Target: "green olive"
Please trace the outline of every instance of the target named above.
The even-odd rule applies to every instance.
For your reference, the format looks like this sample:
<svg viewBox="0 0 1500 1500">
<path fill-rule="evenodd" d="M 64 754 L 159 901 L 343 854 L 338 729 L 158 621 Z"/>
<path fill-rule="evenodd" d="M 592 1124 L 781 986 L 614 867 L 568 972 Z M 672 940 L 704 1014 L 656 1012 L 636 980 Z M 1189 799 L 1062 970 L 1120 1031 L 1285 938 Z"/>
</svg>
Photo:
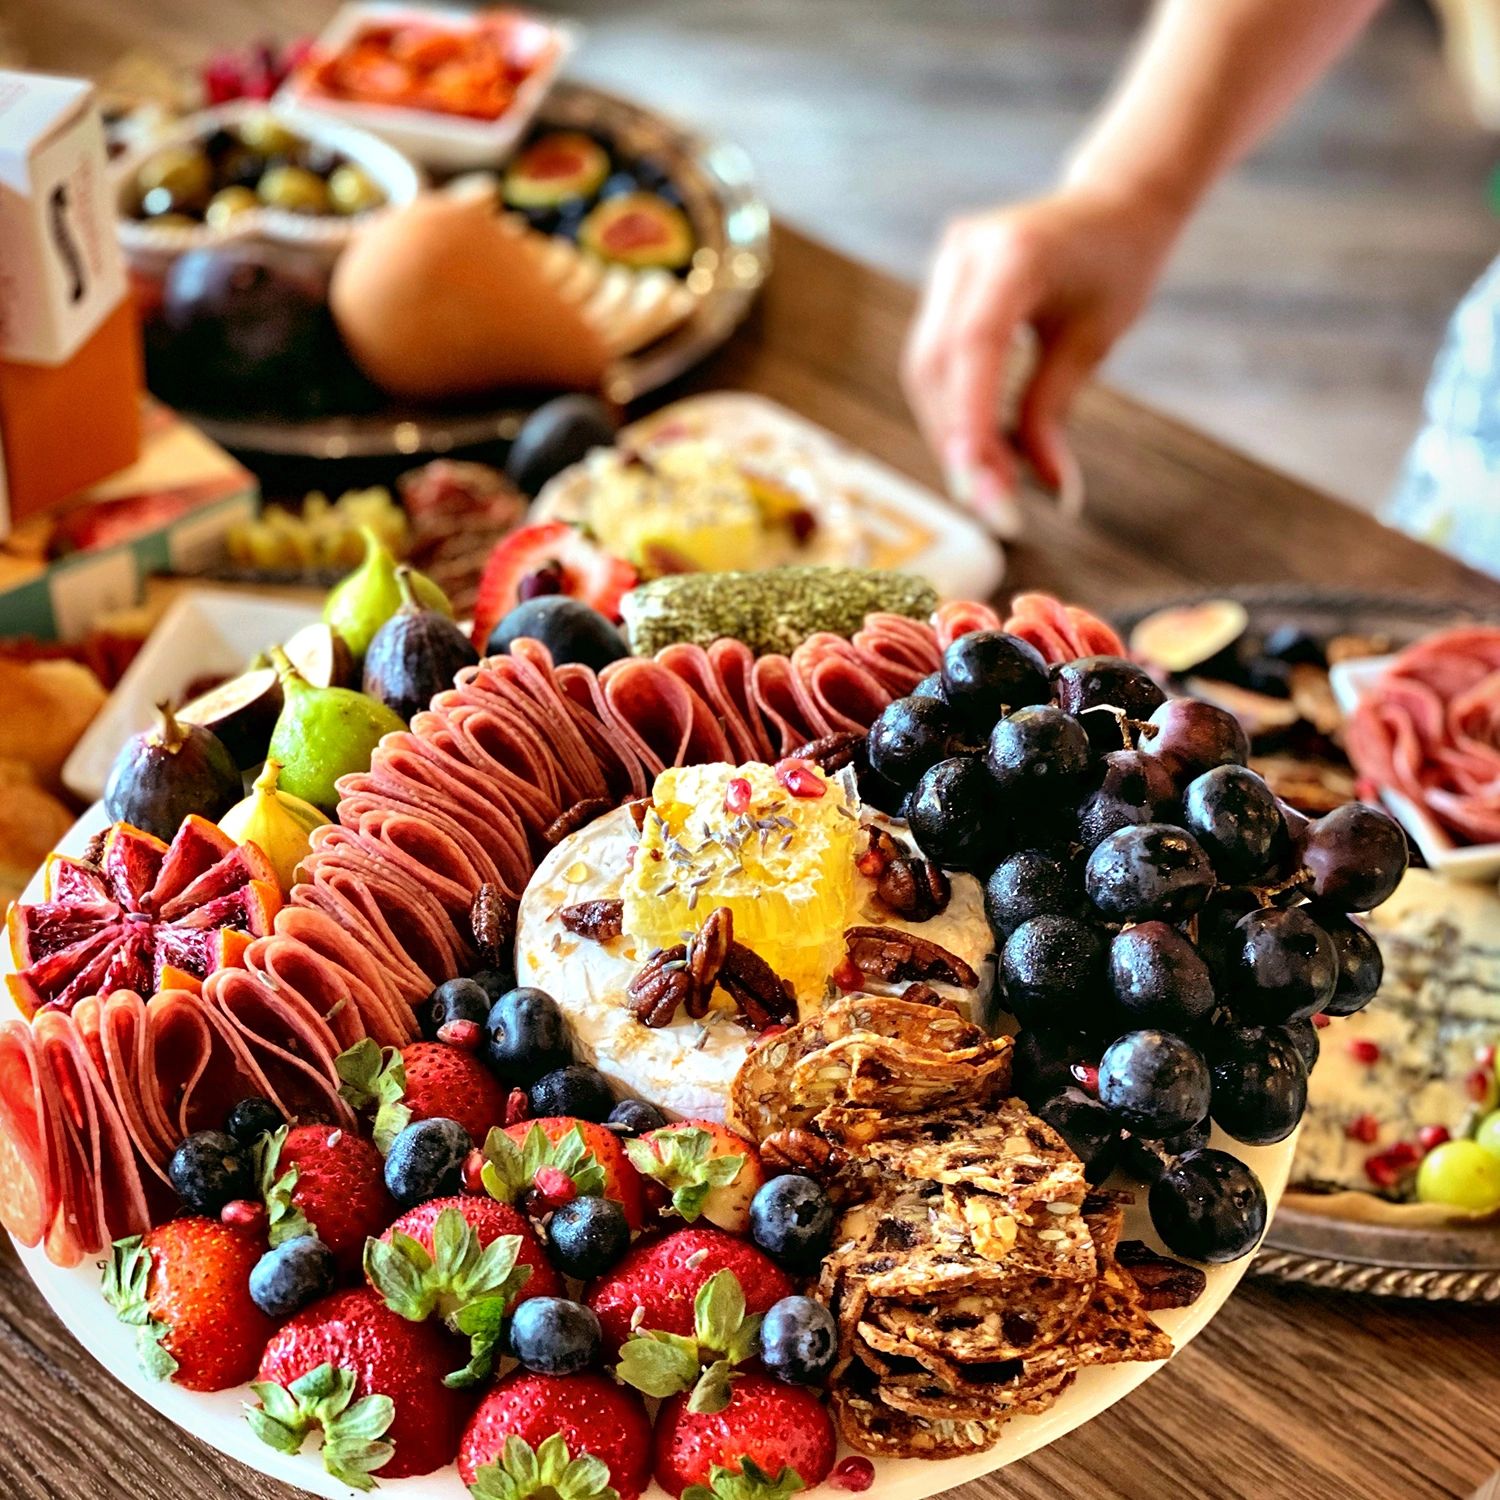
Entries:
<svg viewBox="0 0 1500 1500">
<path fill-rule="evenodd" d="M 385 203 L 385 194 L 363 169 L 351 163 L 345 163 L 334 170 L 327 182 L 328 195 L 335 212 L 344 215 L 354 215 L 377 207 Z"/>
<path fill-rule="evenodd" d="M 305 168 L 282 165 L 270 168 L 261 178 L 257 186 L 257 195 L 266 205 L 297 214 L 314 215 L 326 213 L 329 207 L 327 186 L 323 180 Z"/>
<path fill-rule="evenodd" d="M 239 215 L 260 206 L 260 201 L 255 191 L 245 186 L 229 186 L 219 190 L 209 202 L 204 217 L 211 226 L 222 228 Z"/>
<path fill-rule="evenodd" d="M 265 156 L 289 156 L 298 151 L 304 143 L 302 139 L 274 116 L 264 114 L 252 116 L 239 124 L 235 131 L 242 143 L 253 150 Z"/>
<path fill-rule="evenodd" d="M 177 207 L 200 206 L 205 204 L 213 189 L 211 164 L 203 151 L 197 146 L 180 146 L 166 148 L 147 159 L 138 171 L 137 186 L 144 200 L 159 189 L 166 190 Z"/>
</svg>

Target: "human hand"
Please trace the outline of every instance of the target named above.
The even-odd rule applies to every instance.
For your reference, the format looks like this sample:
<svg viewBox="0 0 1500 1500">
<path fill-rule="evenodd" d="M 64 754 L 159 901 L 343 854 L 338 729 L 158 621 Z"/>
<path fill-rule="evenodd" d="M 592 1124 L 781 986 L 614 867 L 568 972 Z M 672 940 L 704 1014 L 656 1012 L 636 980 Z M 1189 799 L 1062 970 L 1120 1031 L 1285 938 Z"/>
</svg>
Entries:
<svg viewBox="0 0 1500 1500">
<path fill-rule="evenodd" d="M 1180 225 L 1181 214 L 1137 196 L 1117 197 L 1076 187 L 1030 202 L 953 220 L 943 235 L 904 354 L 902 375 L 907 397 L 955 499 L 970 506 L 999 536 L 1014 537 L 1021 527 L 1016 498 L 1019 460 L 1028 460 L 1041 482 L 1070 503 L 1081 503 L 1081 477 L 1064 435 L 1067 412 L 1080 386 L 1146 304 Z M 1019 396 L 1014 432 L 1007 438 L 1000 430 L 1000 406 L 1017 335 L 1028 326 L 1037 338 L 1037 359 Z"/>
</svg>

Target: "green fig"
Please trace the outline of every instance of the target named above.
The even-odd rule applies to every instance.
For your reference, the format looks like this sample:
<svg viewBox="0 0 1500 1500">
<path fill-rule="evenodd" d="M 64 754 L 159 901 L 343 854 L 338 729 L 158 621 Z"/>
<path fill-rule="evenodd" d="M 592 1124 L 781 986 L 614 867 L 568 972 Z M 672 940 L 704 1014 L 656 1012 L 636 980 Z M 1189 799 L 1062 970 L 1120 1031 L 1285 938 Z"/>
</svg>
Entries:
<svg viewBox="0 0 1500 1500">
<path fill-rule="evenodd" d="M 353 689 L 314 686 L 296 669 L 279 646 L 271 654 L 283 688 L 284 703 L 271 736 L 267 757 L 280 763 L 278 790 L 312 804 L 332 816 L 338 802 L 337 779 L 345 775 L 368 770 L 374 749 L 385 734 L 405 729 L 405 721 L 383 704 Z"/>
<path fill-rule="evenodd" d="M 334 628 L 357 660 L 362 660 L 376 631 L 399 610 L 403 598 L 396 578 L 396 558 L 371 527 L 363 527 L 366 553 L 360 566 L 329 591 L 323 613 L 324 622 Z M 419 604 L 451 619 L 454 611 L 445 594 L 429 577 L 414 571 L 411 582 Z"/>
</svg>

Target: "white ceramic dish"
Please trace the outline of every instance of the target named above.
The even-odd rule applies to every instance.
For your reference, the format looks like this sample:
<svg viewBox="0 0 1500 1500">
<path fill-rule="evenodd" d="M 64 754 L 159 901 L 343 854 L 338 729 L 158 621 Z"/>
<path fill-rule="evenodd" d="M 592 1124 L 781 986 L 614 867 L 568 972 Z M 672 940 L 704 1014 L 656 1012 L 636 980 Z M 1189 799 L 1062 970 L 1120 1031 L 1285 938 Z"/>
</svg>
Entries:
<svg viewBox="0 0 1500 1500">
<path fill-rule="evenodd" d="M 497 167 L 517 145 L 580 36 L 577 27 L 526 15 L 517 23 L 535 29 L 538 64 L 517 90 L 512 104 L 498 119 L 487 121 L 423 110 L 332 99 L 310 92 L 294 73 L 276 94 L 274 102 L 298 118 L 339 120 L 371 131 L 426 165 L 445 172 Z M 408 20 L 461 32 L 474 29 L 479 12 L 444 6 L 420 7 L 377 0 L 357 0 L 342 6 L 314 44 L 319 52 L 337 52 L 367 26 Z"/>
<path fill-rule="evenodd" d="M 89 1261 L 68 1270 L 51 1265 L 42 1249 L 15 1248 L 32 1279 L 60 1321 L 110 1374 L 178 1427 L 262 1474 L 330 1500 L 356 1500 L 357 1492 L 324 1472 L 311 1442 L 303 1455 L 285 1456 L 260 1443 L 244 1420 L 245 1388 L 205 1395 L 145 1378 L 138 1365 L 133 1331 L 116 1320 L 100 1294 L 100 1262 Z M 877 1460 L 874 1493 L 881 1500 L 920 1500 L 999 1469 L 1063 1437 L 1119 1401 L 1163 1366 L 1161 1362 L 1087 1368 L 1047 1413 L 1012 1420 L 996 1447 L 982 1455 L 938 1462 Z M 1207 1268 L 1207 1290 L 1193 1307 L 1155 1315 L 1180 1351 L 1219 1311 L 1250 1267 L 1253 1255 L 1232 1264 Z M 1249 1148 L 1223 1139 L 1216 1129 L 1213 1143 L 1231 1149 L 1259 1173 L 1273 1210 L 1285 1190 L 1296 1138 L 1271 1147 Z M 461 1500 L 465 1492 L 453 1467 L 423 1477 L 381 1482 L 381 1490 L 401 1500 Z M 59 848 L 75 855 L 108 820 L 97 804 L 72 829 Z M 1158 1245 L 1142 1202 L 1127 1212 L 1125 1235 Z M 37 875 L 22 900 L 35 901 L 41 898 L 41 875 Z M 653 1486 L 647 1500 L 665 1500 L 664 1492 Z"/>
<path fill-rule="evenodd" d="M 287 111 L 263 103 L 236 101 L 190 114 L 138 144 L 111 166 L 111 178 L 115 195 L 117 232 L 127 258 L 136 269 L 159 279 L 175 257 L 191 249 L 254 238 L 337 251 L 364 225 L 385 209 L 379 207 L 358 215 L 302 215 L 271 207 L 251 208 L 220 228 L 207 224 L 161 225 L 134 217 L 134 179 L 139 167 L 164 149 L 204 140 L 216 130 L 269 114 L 310 142 L 331 149 L 361 168 L 383 190 L 388 208 L 411 202 L 425 186 L 425 176 L 402 152 L 370 132 L 336 120 L 291 118 Z"/>
<path fill-rule="evenodd" d="M 320 616 L 316 606 L 229 590 L 205 588 L 185 593 L 171 605 L 63 766 L 62 779 L 69 790 L 86 803 L 101 797 L 113 760 L 126 737 L 150 725 L 157 701 L 180 701 L 186 686 L 205 675 L 234 675 L 259 652 L 281 642 Z"/>
<path fill-rule="evenodd" d="M 1459 845 L 1426 809 L 1394 788 L 1381 787 L 1380 797 L 1395 818 L 1401 823 L 1431 869 L 1451 878 L 1478 881 L 1492 881 L 1500 877 L 1500 843 Z M 1396 657 L 1380 656 L 1341 662 L 1330 670 L 1330 683 L 1338 704 L 1346 715 L 1352 712 Z"/>
</svg>

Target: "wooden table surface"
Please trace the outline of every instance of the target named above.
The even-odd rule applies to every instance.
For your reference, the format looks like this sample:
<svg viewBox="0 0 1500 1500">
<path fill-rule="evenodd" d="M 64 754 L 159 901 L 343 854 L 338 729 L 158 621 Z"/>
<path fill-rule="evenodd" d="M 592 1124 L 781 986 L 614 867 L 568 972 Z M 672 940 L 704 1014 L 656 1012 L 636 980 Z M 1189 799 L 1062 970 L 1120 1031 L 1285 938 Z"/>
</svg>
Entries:
<svg viewBox="0 0 1500 1500">
<path fill-rule="evenodd" d="M 1470 1495 L 1500 1462 L 1500 1310 L 1387 1303 L 1248 1282 L 1200 1338 L 1128 1400 L 1045 1451 L 962 1490 L 966 1500 L 1178 1500 L 1344 1500 L 1397 1500 Z M 1011 555 L 1006 588 L 1043 587 L 1098 609 L 1213 586 L 1297 583 L 1323 588 L 1409 590 L 1500 607 L 1500 585 L 1117 394 L 1095 388 L 1081 401 L 1075 433 L 1090 492 L 1085 516 L 1069 522 L 1044 503 L 1028 503 L 1030 535 Z M 294 1493 L 248 1471 L 167 1424 L 102 1373 L 50 1314 L 7 1246 L 0 1258 L 0 1487 L 4 1500 L 102 1500 L 129 1496 L 181 1500 L 227 1495 L 286 1500 Z M 766 393 L 923 481 L 937 479 L 896 388 L 896 356 L 912 304 L 912 290 L 782 227 L 768 292 L 742 335 L 684 388 L 733 386 Z M 138 7 L 171 55 L 208 24 L 210 7 L 54 0 L 21 7 L 20 40 L 34 34 L 37 65 L 97 67 L 129 37 Z M 275 28 L 275 13 L 308 26 L 325 7 L 230 2 L 211 8 L 216 26 L 232 13 L 234 33 Z"/>
</svg>

